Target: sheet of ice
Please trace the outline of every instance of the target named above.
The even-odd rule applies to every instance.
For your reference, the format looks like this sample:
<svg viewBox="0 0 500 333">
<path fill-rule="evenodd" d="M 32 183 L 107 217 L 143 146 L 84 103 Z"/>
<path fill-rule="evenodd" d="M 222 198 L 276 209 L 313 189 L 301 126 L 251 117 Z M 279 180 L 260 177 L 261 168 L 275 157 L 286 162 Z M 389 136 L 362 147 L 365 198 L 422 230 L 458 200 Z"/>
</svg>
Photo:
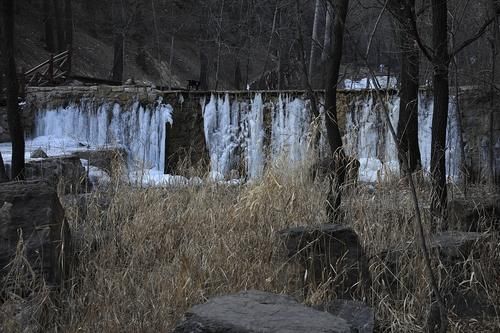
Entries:
<svg viewBox="0 0 500 333">
<path fill-rule="evenodd" d="M 183 176 L 167 174 L 163 174 L 163 172 L 153 169 L 146 170 L 136 170 L 128 173 L 128 179 L 131 185 L 135 186 L 144 187 L 181 187 L 199 185 L 203 183 L 203 182 L 200 178 L 196 177 L 189 179 Z"/>
<path fill-rule="evenodd" d="M 264 139 L 263 116 L 263 110 L 264 106 L 261 94 L 257 92 L 251 103 L 250 111 L 245 116 L 243 120 L 246 123 L 245 126 L 247 130 L 245 153 L 246 151 L 247 174 L 250 179 L 260 178 L 262 176 L 264 167 L 264 160 L 263 143 Z"/>
<path fill-rule="evenodd" d="M 35 116 L 35 142 L 40 137 L 50 137 L 53 142 L 59 138 L 70 138 L 76 142 L 81 142 L 91 149 L 120 146 L 127 150 L 131 165 L 163 170 L 165 149 L 164 145 L 166 133 L 165 127 L 166 122 L 172 124 L 172 106 L 163 103 L 161 96 L 153 107 L 145 107 L 136 102 L 128 106 L 123 107 L 116 103 L 105 103 L 99 104 L 93 100 L 83 100 L 79 103 L 74 103 L 55 109 L 39 110 Z"/>
<path fill-rule="evenodd" d="M 375 170 L 382 179 L 386 174 L 399 174 L 399 165 L 395 143 L 391 134 L 381 107 L 374 104 L 373 96 L 366 96 L 355 101 L 346 116 L 345 143 L 347 153 L 366 163 L 361 163 L 360 172 L 360 180 L 367 179 L 377 179 Z M 419 110 L 418 119 L 419 123 L 418 134 L 423 169 L 429 171 L 430 167 L 432 130 L 433 97 L 424 93 L 419 93 Z M 449 103 L 449 113 L 447 129 L 446 162 L 447 176 L 456 180 L 459 175 L 460 155 L 459 144 L 458 121 L 454 98 L 452 96 Z M 395 96 L 388 99 L 387 104 L 392 125 L 397 131 L 397 124 L 399 117 L 399 97 Z M 374 162 L 376 158 L 380 163 Z"/>
<path fill-rule="evenodd" d="M 236 100 L 231 104 L 229 95 L 216 97 L 212 93 L 209 103 L 203 106 L 203 111 L 205 138 L 210 158 L 210 165 L 213 178 L 223 178 L 227 176 L 236 163 L 236 150 L 240 144 L 239 139 L 239 104 Z"/>
<path fill-rule="evenodd" d="M 287 159 L 290 165 L 298 164 L 306 158 L 310 139 L 310 117 L 310 106 L 304 100 L 297 98 L 293 98 L 288 95 L 282 96 L 280 93 L 277 103 L 273 105 L 272 110 L 273 113 L 272 118 L 271 143 L 272 151 L 272 159 L 276 159 L 284 157 Z"/>
</svg>

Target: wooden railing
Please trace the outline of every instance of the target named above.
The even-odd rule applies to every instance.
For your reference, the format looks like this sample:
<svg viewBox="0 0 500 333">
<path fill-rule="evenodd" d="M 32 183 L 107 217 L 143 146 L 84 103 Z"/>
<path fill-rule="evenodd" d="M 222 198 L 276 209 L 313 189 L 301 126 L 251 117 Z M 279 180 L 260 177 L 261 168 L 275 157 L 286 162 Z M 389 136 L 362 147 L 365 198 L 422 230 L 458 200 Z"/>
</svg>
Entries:
<svg viewBox="0 0 500 333">
<path fill-rule="evenodd" d="M 49 59 L 29 70 L 23 73 L 22 78 L 23 82 L 20 84 L 27 86 L 43 86 L 56 84 L 65 80 L 69 76 L 71 68 L 71 50 L 67 50 L 56 55 L 51 55 Z"/>
</svg>

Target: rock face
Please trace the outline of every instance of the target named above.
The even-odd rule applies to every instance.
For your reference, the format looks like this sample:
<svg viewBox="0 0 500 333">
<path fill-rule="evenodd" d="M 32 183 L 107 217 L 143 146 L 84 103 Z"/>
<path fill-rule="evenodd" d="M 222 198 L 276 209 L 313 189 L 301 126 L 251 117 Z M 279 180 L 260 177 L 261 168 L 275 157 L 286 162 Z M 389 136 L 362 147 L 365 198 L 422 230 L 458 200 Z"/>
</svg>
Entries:
<svg viewBox="0 0 500 333">
<path fill-rule="evenodd" d="M 13 267 L 9 265 L 16 256 L 16 252 L 21 236 L 24 249 L 23 254 L 38 277 L 43 277 L 49 285 L 59 285 L 68 274 L 71 261 L 71 245 L 69 228 L 64 216 L 64 212 L 55 189 L 43 181 L 27 181 L 25 182 L 11 182 L 2 184 L 0 190 L 0 281 L 4 279 L 6 275 Z"/>
<path fill-rule="evenodd" d="M 500 195 L 492 195 L 479 198 L 471 198 L 465 199 L 463 198 L 451 200 L 448 204 L 448 222 L 451 228 L 461 231 L 481 232 L 491 228 L 495 230 L 500 230 Z"/>
<path fill-rule="evenodd" d="M 84 167 L 83 167 L 79 158 L 75 156 L 64 156 L 60 157 L 53 157 L 36 161 L 27 161 L 25 168 L 25 174 L 27 179 L 40 178 L 55 186 L 59 185 L 61 179 L 65 192 L 77 192 L 81 190 L 86 179 L 86 173 Z"/>
<path fill-rule="evenodd" d="M 349 300 L 338 299 L 321 306 L 316 306 L 315 308 L 322 311 L 326 311 L 347 321 L 351 327 L 353 332 L 362 333 L 373 333 L 375 326 L 375 319 L 374 310 L 362 302 Z"/>
<path fill-rule="evenodd" d="M 253 333 L 262 332 L 285 333 L 303 332 L 316 333 L 351 332 L 351 328 L 345 320 L 325 312 L 318 311 L 298 303 L 292 297 L 259 291 L 248 291 L 237 294 L 212 298 L 207 303 L 194 306 L 185 314 L 185 318 L 178 324 L 174 331 L 176 333 Z"/>
<path fill-rule="evenodd" d="M 309 275 L 309 281 L 304 281 L 305 286 L 311 283 L 318 285 L 332 278 L 338 281 L 333 287 L 337 298 L 360 299 L 369 291 L 370 279 L 366 257 L 357 235 L 351 228 L 341 225 L 329 224 L 319 226 L 290 228 L 279 232 L 285 243 L 289 258 L 291 258 L 301 266 L 303 276 Z"/>
<path fill-rule="evenodd" d="M 37 149 L 31 153 L 30 157 L 33 158 L 48 158 L 48 156 L 43 149 L 39 148 Z"/>
</svg>

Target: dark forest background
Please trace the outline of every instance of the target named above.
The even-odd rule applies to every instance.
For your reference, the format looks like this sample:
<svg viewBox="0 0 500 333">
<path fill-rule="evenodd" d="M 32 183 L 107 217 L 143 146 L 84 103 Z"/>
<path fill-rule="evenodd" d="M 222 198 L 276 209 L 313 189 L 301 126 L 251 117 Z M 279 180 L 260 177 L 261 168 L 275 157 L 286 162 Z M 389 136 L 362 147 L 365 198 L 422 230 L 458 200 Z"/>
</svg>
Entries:
<svg viewBox="0 0 500 333">
<path fill-rule="evenodd" d="M 207 89 L 245 89 L 248 83 L 252 88 L 271 89 L 284 89 L 303 88 L 302 83 L 299 54 L 303 46 L 309 64 L 316 0 L 299 1 L 299 12 L 296 0 L 99 0 L 16 0 L 16 54 L 18 67 L 30 68 L 47 59 L 50 55 L 66 49 L 69 44 L 73 45 L 73 74 L 124 81 L 132 77 L 137 82 L 165 86 L 184 87 L 189 79 L 202 81 Z M 384 0 L 358 0 L 350 2 L 341 70 L 341 76 L 348 78 L 362 78 L 366 73 L 363 57 L 375 23 L 384 5 Z M 450 69 L 453 74 L 457 67 L 457 74 L 450 77 L 461 85 L 488 85 L 494 72 L 493 36 L 486 32 L 482 37 L 457 55 Z M 488 13 L 490 1 L 448 0 L 449 44 L 459 44 L 471 36 L 483 25 Z M 392 15 L 385 9 L 371 44 L 368 62 L 386 75 L 399 72 L 399 58 L 398 31 Z M 321 54 L 325 39 L 327 9 L 326 2 L 319 0 L 318 31 L 312 69 L 312 83 L 315 88 L 323 87 L 324 59 Z M 431 13 L 429 1 L 417 1 L 416 10 L 420 35 L 431 44 Z M 123 46 L 124 67 L 122 77 L 113 77 L 116 49 Z M 421 55 L 420 84 L 430 83 L 432 75 L 432 68 Z M 303 31 L 304 38 L 299 42 L 297 26 Z"/>
</svg>

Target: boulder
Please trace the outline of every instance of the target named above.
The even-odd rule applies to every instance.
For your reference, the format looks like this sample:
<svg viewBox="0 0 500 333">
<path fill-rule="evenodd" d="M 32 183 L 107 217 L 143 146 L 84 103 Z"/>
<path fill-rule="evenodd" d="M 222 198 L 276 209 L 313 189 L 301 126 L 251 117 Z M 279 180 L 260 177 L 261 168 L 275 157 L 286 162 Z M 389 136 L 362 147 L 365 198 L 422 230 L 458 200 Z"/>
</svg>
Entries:
<svg viewBox="0 0 500 333">
<path fill-rule="evenodd" d="M 462 231 L 467 231 L 478 232 L 485 231 L 489 229 L 500 230 L 500 195 L 486 195 L 482 197 L 470 198 L 458 198 L 451 200 L 448 204 L 448 222 L 451 229 Z"/>
<path fill-rule="evenodd" d="M 27 268 L 24 264 L 19 267 L 11 264 L 18 254 L 22 254 L 31 267 L 36 276 L 44 279 L 48 285 L 59 285 L 67 276 L 71 262 L 71 244 L 69 227 L 65 219 L 65 215 L 54 187 L 42 181 L 6 182 L 0 188 L 0 282 L 14 269 L 22 267 Z M 7 281 L 5 285 L 9 285 L 9 279 Z"/>
<path fill-rule="evenodd" d="M 112 176 L 116 168 L 121 165 L 125 164 L 127 158 L 127 154 L 125 149 L 117 148 L 108 148 L 110 149 L 89 150 L 73 152 L 73 156 L 77 156 L 79 159 L 83 159 L 88 160 L 89 165 L 94 166 L 98 168 L 103 170 Z"/>
<path fill-rule="evenodd" d="M 30 154 L 30 158 L 48 158 L 48 156 L 44 150 L 40 148 L 39 148 L 35 150 Z"/>
<path fill-rule="evenodd" d="M 211 298 L 205 304 L 195 305 L 189 310 L 175 328 L 174 333 L 216 333 L 220 332 L 231 333 L 247 333 L 264 332 L 282 333 L 307 332 L 311 333 L 328 332 L 352 332 L 349 324 L 343 319 L 326 312 L 319 311 L 301 304 L 288 296 L 275 294 L 259 291 L 246 291 L 236 294 Z"/>
<path fill-rule="evenodd" d="M 360 299 L 368 293 L 370 286 L 370 278 L 366 256 L 356 233 L 350 227 L 334 224 L 325 224 L 320 226 L 296 227 L 281 231 L 280 235 L 285 244 L 288 256 L 293 262 L 298 263 L 303 277 L 307 276 L 308 281 L 303 281 L 305 287 L 311 283 L 317 286 L 329 280 L 335 281 L 333 288 L 338 298 Z"/>
<path fill-rule="evenodd" d="M 428 244 L 429 252 L 433 260 L 439 260 L 440 273 L 443 281 L 462 281 L 465 279 L 470 279 L 470 265 L 465 264 L 471 259 L 475 259 L 480 260 L 485 247 L 489 244 L 489 236 L 483 233 L 471 232 L 448 231 L 435 234 L 429 237 Z M 381 263 L 375 267 L 384 267 L 381 272 L 377 273 L 377 276 L 390 292 L 394 293 L 401 287 L 398 277 L 405 274 L 404 272 L 410 271 L 416 260 L 420 260 L 422 256 L 420 249 L 415 242 L 408 242 L 404 246 L 388 249 L 383 251 L 373 258 Z M 459 290 L 459 286 L 454 284 L 445 287 L 452 292 Z M 406 284 L 405 288 L 411 289 L 415 286 Z"/>
<path fill-rule="evenodd" d="M 61 180 L 64 192 L 77 192 L 83 189 L 86 178 L 85 168 L 83 167 L 79 158 L 75 156 L 62 156 L 58 157 L 52 157 L 41 160 L 26 161 L 25 170 L 26 179 L 31 179 L 40 178 L 55 186 L 58 186 Z"/>
<path fill-rule="evenodd" d="M 326 311 L 347 321 L 347 322 L 351 327 L 353 332 L 362 333 L 372 333 L 375 328 L 375 317 L 373 309 L 362 302 L 350 300 L 336 299 L 329 303 L 313 307 L 321 311 Z"/>
</svg>

